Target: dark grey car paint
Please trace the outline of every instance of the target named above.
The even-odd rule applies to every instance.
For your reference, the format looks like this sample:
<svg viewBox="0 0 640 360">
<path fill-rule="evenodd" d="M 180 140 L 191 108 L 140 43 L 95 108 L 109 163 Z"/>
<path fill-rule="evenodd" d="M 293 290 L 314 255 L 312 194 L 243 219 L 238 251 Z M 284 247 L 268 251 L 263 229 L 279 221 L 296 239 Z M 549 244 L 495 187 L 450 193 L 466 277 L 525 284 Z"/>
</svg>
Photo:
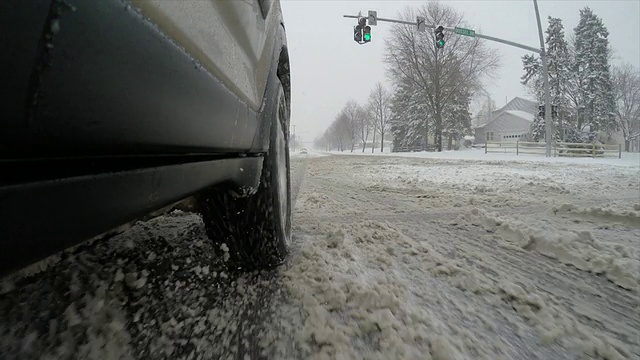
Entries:
<svg viewBox="0 0 640 360">
<path fill-rule="evenodd" d="M 0 30 L 6 30 L 1 38 L 0 75 L 5 80 L 0 87 L 3 96 L 0 123 L 0 271 L 5 272 L 38 259 L 191 195 L 206 187 L 218 185 L 238 189 L 256 187 L 262 165 L 262 153 L 268 149 L 270 115 L 276 105 L 271 103 L 279 81 L 278 70 L 289 68 L 278 61 L 287 61 L 284 27 L 279 28 L 261 113 L 256 113 L 139 13 L 120 0 L 74 1 L 74 8 L 59 10 L 60 1 L 0 1 Z M 55 20 L 55 35 L 48 36 Z M 289 94 L 288 75 L 284 84 Z M 52 171 L 63 166 L 66 171 Z"/>
</svg>

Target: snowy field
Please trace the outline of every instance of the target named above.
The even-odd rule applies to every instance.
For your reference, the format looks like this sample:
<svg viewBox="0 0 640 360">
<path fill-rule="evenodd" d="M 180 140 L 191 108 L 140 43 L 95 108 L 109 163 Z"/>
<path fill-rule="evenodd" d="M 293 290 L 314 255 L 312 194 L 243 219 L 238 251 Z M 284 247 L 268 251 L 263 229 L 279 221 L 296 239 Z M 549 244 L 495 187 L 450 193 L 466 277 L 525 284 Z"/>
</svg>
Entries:
<svg viewBox="0 0 640 360">
<path fill-rule="evenodd" d="M 3 280 L 0 295 L 0 353 L 7 359 L 43 358 L 238 359 L 640 359 L 640 170 L 631 159 L 604 163 L 582 159 L 572 161 L 467 152 L 361 156 L 318 154 L 292 154 L 295 204 L 293 218 L 294 245 L 287 263 L 275 270 L 244 274 L 228 270 L 220 259 L 221 250 L 211 248 L 198 215 L 178 211 L 140 224 L 108 241 L 98 241 L 64 253 Z"/>
</svg>

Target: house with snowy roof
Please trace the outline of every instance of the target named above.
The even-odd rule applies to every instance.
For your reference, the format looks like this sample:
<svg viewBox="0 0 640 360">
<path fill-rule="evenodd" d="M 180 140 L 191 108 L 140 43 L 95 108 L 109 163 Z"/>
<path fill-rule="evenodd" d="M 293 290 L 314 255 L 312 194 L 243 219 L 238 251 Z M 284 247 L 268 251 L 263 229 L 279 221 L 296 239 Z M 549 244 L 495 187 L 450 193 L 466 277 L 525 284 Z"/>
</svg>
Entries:
<svg viewBox="0 0 640 360">
<path fill-rule="evenodd" d="M 503 107 L 495 111 L 491 112 L 491 117 L 487 123 L 481 126 L 475 128 L 475 144 L 483 144 L 487 141 L 512 141 L 529 139 L 533 122 L 538 106 L 536 102 L 525 99 L 516 96 Z"/>
</svg>

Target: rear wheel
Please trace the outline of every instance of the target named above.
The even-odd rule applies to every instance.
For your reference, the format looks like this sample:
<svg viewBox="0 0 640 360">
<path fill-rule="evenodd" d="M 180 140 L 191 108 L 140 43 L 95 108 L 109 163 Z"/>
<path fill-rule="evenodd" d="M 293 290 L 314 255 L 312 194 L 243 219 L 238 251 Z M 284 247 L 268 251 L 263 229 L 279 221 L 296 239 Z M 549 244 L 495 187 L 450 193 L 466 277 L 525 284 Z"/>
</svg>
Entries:
<svg viewBox="0 0 640 360">
<path fill-rule="evenodd" d="M 202 214 L 208 237 L 214 242 L 229 267 L 251 269 L 270 267 L 280 264 L 288 252 L 291 234 L 291 211 L 288 130 L 289 105 L 281 85 L 277 98 L 278 106 L 275 116 L 271 120 L 269 150 L 264 156 L 260 185 L 254 194 L 244 197 L 238 197 L 235 193 L 219 189 L 208 189 L 198 196 L 199 208 Z"/>
</svg>

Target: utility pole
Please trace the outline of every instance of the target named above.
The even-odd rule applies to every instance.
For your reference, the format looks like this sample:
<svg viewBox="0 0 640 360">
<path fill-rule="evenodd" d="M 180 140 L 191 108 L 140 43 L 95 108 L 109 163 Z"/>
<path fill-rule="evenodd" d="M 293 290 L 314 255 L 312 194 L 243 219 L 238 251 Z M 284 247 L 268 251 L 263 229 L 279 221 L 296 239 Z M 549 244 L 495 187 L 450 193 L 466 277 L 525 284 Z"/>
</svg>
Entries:
<svg viewBox="0 0 640 360">
<path fill-rule="evenodd" d="M 293 137 L 292 135 L 293 141 L 292 140 L 293 148 L 293 152 L 297 151 L 296 150 L 296 144 L 297 140 L 295 130 L 296 125 L 294 124 L 292 124 L 293 132 Z"/>
<path fill-rule="evenodd" d="M 477 33 L 473 30 L 457 27 L 453 28 L 441 26 L 437 26 L 434 24 L 425 24 L 424 18 L 418 17 L 415 22 L 382 18 L 377 18 L 377 12 L 369 11 L 369 25 L 373 25 L 379 21 L 396 23 L 408 25 L 415 25 L 418 31 L 425 31 L 425 28 L 436 29 L 441 32 L 446 31 L 465 36 L 474 37 L 496 42 L 530 51 L 540 55 L 543 65 L 543 77 L 545 92 L 545 98 L 546 156 L 551 157 L 551 142 L 552 140 L 550 90 L 548 71 L 548 66 L 540 17 L 537 2 L 537 0 L 533 0 L 534 4 L 540 41 L 540 48 L 533 47 L 503 39 Z M 360 19 L 362 16 L 360 12 L 359 15 L 343 15 L 343 17 Z M 374 23 L 371 23 L 371 16 L 374 15 Z"/>
<path fill-rule="evenodd" d="M 542 29 L 537 0 L 533 0 L 536 16 L 541 50 L 540 54 L 543 65 L 543 79 L 544 85 L 545 107 L 545 125 L 546 157 L 551 157 L 551 138 L 552 136 L 551 123 L 552 113 L 551 115 L 550 92 L 550 88 L 548 72 L 548 60 L 546 54 Z"/>
<path fill-rule="evenodd" d="M 486 93 L 487 97 L 487 119 L 485 124 L 488 124 L 492 120 L 491 118 L 492 114 L 491 99 L 490 95 L 487 91 Z"/>
</svg>

